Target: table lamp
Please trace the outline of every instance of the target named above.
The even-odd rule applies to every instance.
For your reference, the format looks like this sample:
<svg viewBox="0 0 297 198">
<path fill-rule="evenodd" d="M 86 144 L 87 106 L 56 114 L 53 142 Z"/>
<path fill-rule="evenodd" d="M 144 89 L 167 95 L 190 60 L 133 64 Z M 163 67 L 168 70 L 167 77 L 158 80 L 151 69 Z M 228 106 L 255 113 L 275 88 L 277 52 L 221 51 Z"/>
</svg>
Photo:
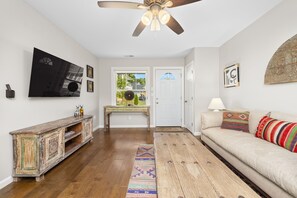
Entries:
<svg viewBox="0 0 297 198">
<path fill-rule="evenodd" d="M 225 108 L 225 107 L 221 99 L 222 98 L 213 98 L 210 103 L 208 107 L 209 110 L 213 110 L 214 112 L 218 112 L 218 111 L 226 109 Z"/>
</svg>

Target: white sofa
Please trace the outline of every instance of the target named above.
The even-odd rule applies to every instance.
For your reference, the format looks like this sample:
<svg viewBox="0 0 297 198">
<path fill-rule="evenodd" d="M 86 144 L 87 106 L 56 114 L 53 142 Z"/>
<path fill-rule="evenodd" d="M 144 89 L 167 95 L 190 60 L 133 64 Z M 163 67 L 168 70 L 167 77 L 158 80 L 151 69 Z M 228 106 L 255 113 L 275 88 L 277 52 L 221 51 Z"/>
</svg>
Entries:
<svg viewBox="0 0 297 198">
<path fill-rule="evenodd" d="M 249 122 L 249 133 L 238 131 L 225 129 L 221 129 L 221 126 L 223 118 L 222 112 L 210 112 L 202 113 L 201 118 L 201 140 L 226 160 L 234 167 L 270 196 L 277 198 L 297 197 L 297 154 L 289 151 L 279 146 L 264 140 L 255 137 L 255 133 L 260 119 L 269 112 L 250 111 Z M 297 122 L 297 116 L 292 116 L 276 112 L 271 112 L 271 117 L 274 118 L 293 122 Z"/>
</svg>

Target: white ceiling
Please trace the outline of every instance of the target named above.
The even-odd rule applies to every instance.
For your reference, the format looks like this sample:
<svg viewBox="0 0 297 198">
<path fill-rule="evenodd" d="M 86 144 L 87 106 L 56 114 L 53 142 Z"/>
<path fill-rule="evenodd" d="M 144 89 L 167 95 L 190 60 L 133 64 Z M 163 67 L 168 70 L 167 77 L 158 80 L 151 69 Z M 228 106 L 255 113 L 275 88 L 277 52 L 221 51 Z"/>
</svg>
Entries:
<svg viewBox="0 0 297 198">
<path fill-rule="evenodd" d="M 80 44 L 98 57 L 109 58 L 121 58 L 129 55 L 133 55 L 138 58 L 157 58 L 184 57 L 192 47 L 219 47 L 231 38 L 281 2 L 283 0 L 205 0 L 184 6 L 168 9 L 168 10 L 182 26 L 185 31 L 182 35 L 177 35 L 166 26 L 162 26 L 160 32 L 151 32 L 147 27 L 139 37 L 132 37 L 132 33 L 139 22 L 144 10 L 116 9 L 99 8 L 97 5 L 97 0 L 24 0 L 31 5 L 69 35 Z M 131 0 L 135 2 L 140 2 L 142 1 Z"/>
</svg>

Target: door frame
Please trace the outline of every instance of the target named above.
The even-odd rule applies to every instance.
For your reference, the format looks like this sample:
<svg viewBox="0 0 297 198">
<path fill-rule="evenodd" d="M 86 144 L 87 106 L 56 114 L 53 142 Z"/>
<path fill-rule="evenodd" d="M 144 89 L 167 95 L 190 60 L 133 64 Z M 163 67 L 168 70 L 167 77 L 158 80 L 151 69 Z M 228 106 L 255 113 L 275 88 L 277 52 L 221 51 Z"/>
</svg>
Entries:
<svg viewBox="0 0 297 198">
<path fill-rule="evenodd" d="M 170 67 L 172 66 L 165 66 L 161 67 L 157 66 L 159 67 L 153 67 L 153 94 L 151 94 L 151 96 L 153 95 L 153 102 L 150 104 L 153 104 L 153 112 L 154 110 L 153 117 L 154 125 L 156 128 L 156 71 L 159 70 L 171 70 L 169 69 L 180 70 L 181 72 L 181 92 L 182 90 L 181 97 L 181 106 L 182 110 L 181 111 L 181 124 L 182 126 L 180 127 L 184 127 L 184 66 L 176 66 Z"/>
<path fill-rule="evenodd" d="M 189 62 L 187 65 L 186 63 L 185 70 L 186 72 L 186 68 L 192 66 L 193 72 L 193 83 L 191 93 L 192 91 L 193 98 L 193 102 L 192 100 L 193 106 L 193 112 L 192 116 L 193 128 L 192 134 L 193 134 L 197 133 L 195 132 L 196 130 L 195 115 L 195 73 L 194 62 L 193 61 Z M 186 89 L 185 87 L 185 91 L 186 93 Z M 185 122 L 185 126 L 186 128 L 186 124 Z M 186 81 L 186 76 L 185 79 Z"/>
</svg>

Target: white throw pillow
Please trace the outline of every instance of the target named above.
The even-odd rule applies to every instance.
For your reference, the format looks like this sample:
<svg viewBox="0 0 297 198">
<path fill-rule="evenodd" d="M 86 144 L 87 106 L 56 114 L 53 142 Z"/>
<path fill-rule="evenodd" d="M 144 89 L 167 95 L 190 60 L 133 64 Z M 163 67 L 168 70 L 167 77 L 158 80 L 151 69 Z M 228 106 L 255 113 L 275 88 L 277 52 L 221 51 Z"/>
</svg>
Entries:
<svg viewBox="0 0 297 198">
<path fill-rule="evenodd" d="M 203 130 L 208 128 L 219 127 L 221 126 L 223 119 L 223 112 L 219 111 L 221 112 L 205 112 L 201 114 L 201 127 Z"/>
</svg>

